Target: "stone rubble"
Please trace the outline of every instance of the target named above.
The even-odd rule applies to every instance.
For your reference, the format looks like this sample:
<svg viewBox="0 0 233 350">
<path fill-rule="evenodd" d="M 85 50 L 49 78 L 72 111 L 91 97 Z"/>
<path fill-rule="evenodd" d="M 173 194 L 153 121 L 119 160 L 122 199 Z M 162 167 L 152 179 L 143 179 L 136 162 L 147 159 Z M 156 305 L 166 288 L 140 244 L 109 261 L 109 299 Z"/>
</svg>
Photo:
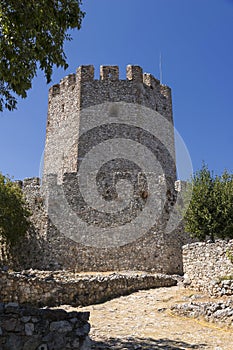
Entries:
<svg viewBox="0 0 233 350">
<path fill-rule="evenodd" d="M 222 301 L 216 302 L 191 302 L 183 304 L 177 304 L 171 307 L 171 311 L 179 315 L 194 318 L 204 318 L 206 321 L 226 324 L 228 326 L 233 327 L 233 299 L 231 300 L 227 300 L 226 302 Z"/>
</svg>

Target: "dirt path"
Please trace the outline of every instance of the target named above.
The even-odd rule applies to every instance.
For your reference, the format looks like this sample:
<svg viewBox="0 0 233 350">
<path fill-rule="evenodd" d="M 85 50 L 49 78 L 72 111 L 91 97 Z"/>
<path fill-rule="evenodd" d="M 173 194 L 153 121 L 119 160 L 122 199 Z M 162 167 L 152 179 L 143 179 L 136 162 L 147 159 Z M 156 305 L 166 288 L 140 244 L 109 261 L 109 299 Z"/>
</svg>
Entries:
<svg viewBox="0 0 233 350">
<path fill-rule="evenodd" d="M 90 336 L 93 341 L 92 349 L 118 349 L 124 350 L 128 349 L 133 350 L 138 349 L 200 349 L 233 350 L 233 331 L 225 328 L 221 328 L 214 324 L 181 317 L 176 317 L 171 314 L 168 309 L 172 304 L 185 301 L 193 292 L 182 287 L 178 286 L 169 288 L 162 288 L 139 292 L 112 300 L 102 304 L 79 308 L 80 311 L 88 310 L 92 313 L 90 318 L 91 328 Z"/>
</svg>

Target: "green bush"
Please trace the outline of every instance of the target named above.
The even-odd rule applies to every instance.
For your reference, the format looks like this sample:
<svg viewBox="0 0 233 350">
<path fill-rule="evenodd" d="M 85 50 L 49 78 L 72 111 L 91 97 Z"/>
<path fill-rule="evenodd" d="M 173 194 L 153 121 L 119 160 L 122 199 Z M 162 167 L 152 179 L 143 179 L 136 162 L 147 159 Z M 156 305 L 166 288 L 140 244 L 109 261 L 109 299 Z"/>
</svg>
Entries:
<svg viewBox="0 0 233 350">
<path fill-rule="evenodd" d="M 186 231 L 190 232 L 192 236 L 204 240 L 209 236 L 213 241 L 216 237 L 224 239 L 225 238 L 233 238 L 233 175 L 231 175 L 226 171 L 220 176 L 216 176 L 211 173 L 206 165 L 203 165 L 202 169 L 196 172 L 193 177 L 190 184 L 192 187 L 192 197 L 187 211 L 184 216 L 185 227 Z"/>
<path fill-rule="evenodd" d="M 26 233 L 29 226 L 29 220 L 30 212 L 26 205 L 22 192 L 18 185 L 12 181 L 9 177 L 5 176 L 0 173 L 0 236 L 7 244 L 11 246 L 18 242 Z"/>
</svg>

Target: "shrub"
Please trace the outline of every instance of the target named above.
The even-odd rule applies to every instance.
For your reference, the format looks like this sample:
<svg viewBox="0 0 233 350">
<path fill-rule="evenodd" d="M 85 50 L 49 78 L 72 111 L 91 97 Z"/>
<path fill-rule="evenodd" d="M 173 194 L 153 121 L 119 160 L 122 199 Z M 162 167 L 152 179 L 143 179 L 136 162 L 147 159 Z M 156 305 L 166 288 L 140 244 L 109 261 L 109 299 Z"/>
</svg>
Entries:
<svg viewBox="0 0 233 350">
<path fill-rule="evenodd" d="M 202 169 L 195 173 L 191 181 L 192 189 L 192 197 L 188 209 L 184 215 L 185 227 L 186 231 L 191 232 L 192 236 L 200 239 L 201 240 L 205 240 L 208 235 L 214 242 L 215 237 L 222 238 L 233 238 L 233 175 L 231 175 L 226 171 L 220 176 L 214 176 L 209 170 L 206 165 L 203 165 Z"/>
<path fill-rule="evenodd" d="M 12 246 L 22 238 L 26 233 L 29 226 L 29 220 L 30 212 L 26 205 L 23 195 L 22 191 L 17 184 L 12 181 L 8 176 L 5 176 L 0 173 L 0 236 L 8 245 Z"/>
</svg>

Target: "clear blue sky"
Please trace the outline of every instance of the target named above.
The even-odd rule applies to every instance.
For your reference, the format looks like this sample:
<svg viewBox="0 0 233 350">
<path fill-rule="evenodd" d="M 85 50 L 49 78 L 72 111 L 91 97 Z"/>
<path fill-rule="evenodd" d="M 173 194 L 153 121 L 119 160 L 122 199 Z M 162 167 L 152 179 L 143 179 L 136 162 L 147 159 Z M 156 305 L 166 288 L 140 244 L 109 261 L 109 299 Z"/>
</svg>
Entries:
<svg viewBox="0 0 233 350">
<path fill-rule="evenodd" d="M 137 64 L 143 67 L 144 71 L 159 77 L 159 56 L 162 51 L 163 73 L 163 82 L 172 88 L 175 127 L 183 138 L 191 156 L 194 170 L 200 169 L 203 159 L 210 168 L 219 174 L 225 169 L 233 173 L 232 153 L 233 149 L 233 0 L 91 0 L 83 0 L 83 9 L 87 12 L 81 30 L 72 32 L 73 40 L 65 45 L 69 68 L 65 71 L 55 68 L 52 84 L 58 83 L 61 78 L 75 71 L 78 66 L 84 64 L 93 64 L 98 72 L 100 65 L 116 64 L 120 66 L 121 78 L 125 77 L 126 64 Z M 17 111 L 0 113 L 0 171 L 12 175 L 16 180 L 39 175 L 40 159 L 44 148 L 48 87 L 42 75 L 39 71 L 33 82 L 33 88 L 29 91 L 27 99 L 20 101 Z"/>
</svg>

